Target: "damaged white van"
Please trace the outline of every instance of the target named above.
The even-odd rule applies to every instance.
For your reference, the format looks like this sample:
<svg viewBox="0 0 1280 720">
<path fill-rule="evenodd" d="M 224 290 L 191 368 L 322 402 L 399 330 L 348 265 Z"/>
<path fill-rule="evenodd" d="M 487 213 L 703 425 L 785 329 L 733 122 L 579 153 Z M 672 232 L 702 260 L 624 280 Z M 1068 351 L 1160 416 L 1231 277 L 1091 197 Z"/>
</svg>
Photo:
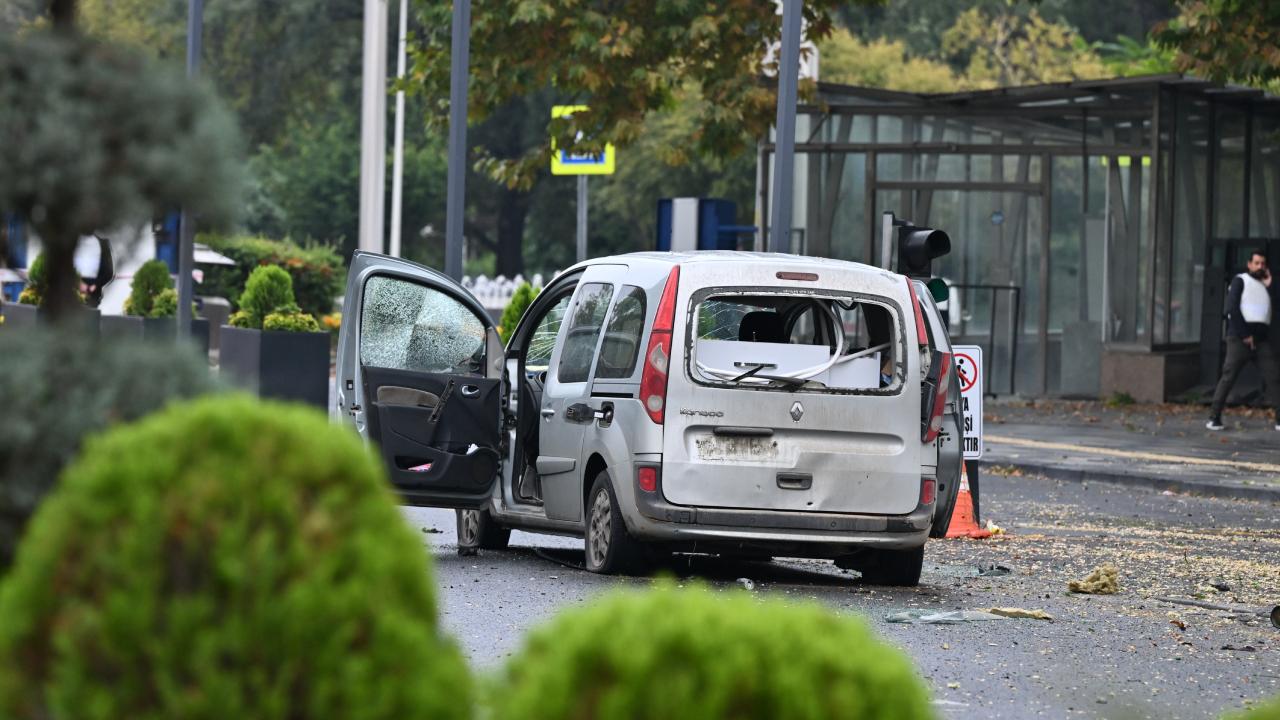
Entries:
<svg viewBox="0 0 1280 720">
<path fill-rule="evenodd" d="M 938 438 L 950 370 L 931 344 L 918 299 L 906 277 L 860 264 L 798 256 L 728 252 L 631 254 L 593 260 L 565 271 L 540 292 L 503 349 L 485 309 L 458 284 L 431 269 L 384 256 L 358 252 L 353 259 L 346 294 L 337 368 L 337 412 L 380 448 L 393 484 L 407 504 L 458 508 L 460 551 L 505 547 L 512 528 L 585 537 L 586 567 L 595 572 L 634 572 L 659 553 L 678 551 L 757 557 L 784 556 L 831 558 L 875 583 L 909 585 L 919 582 L 925 539 L 951 515 L 937 497 Z"/>
</svg>

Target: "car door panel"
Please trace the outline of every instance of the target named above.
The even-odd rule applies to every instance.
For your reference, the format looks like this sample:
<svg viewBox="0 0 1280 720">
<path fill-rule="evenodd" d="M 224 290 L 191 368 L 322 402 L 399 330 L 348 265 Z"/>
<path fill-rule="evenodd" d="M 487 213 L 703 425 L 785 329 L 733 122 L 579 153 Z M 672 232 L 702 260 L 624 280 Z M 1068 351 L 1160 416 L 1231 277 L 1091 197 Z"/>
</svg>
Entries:
<svg viewBox="0 0 1280 720">
<path fill-rule="evenodd" d="M 502 353 L 492 323 L 482 306 L 465 290 L 445 276 L 409 262 L 369 253 L 357 253 L 352 262 L 339 345 L 337 412 L 353 420 L 357 430 L 378 449 L 391 482 L 407 504 L 472 508 L 483 506 L 492 495 L 500 469 L 502 379 Z"/>
</svg>

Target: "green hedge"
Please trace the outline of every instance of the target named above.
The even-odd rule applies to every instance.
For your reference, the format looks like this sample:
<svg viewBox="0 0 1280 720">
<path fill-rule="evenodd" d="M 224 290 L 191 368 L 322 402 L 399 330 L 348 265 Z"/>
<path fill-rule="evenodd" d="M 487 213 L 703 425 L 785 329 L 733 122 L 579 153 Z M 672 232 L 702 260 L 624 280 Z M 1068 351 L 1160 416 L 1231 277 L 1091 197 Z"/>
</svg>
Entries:
<svg viewBox="0 0 1280 720">
<path fill-rule="evenodd" d="M 647 592 L 620 591 L 565 612 L 529 636 L 521 653 L 511 660 L 493 690 L 493 717 L 505 720 L 569 720 L 579 718 L 690 720 L 748 719 L 771 720 L 913 720 L 933 717 L 929 698 L 909 661 L 901 652 L 876 639 L 861 621 L 815 604 L 794 605 L 775 600 L 762 600 L 742 592 L 713 593 L 703 588 L 678 589 L 666 581 Z"/>
<path fill-rule="evenodd" d="M 0 717 L 19 720 L 45 718 L 326 719 L 469 718 L 471 683 L 459 650 L 439 631 L 430 556 L 400 515 L 380 464 L 351 431 L 329 423 L 323 412 L 232 395 L 181 404 L 92 440 L 34 519 L 12 571 L 0 590 Z"/>
<path fill-rule="evenodd" d="M 345 268 L 341 256 L 330 247 L 319 245 L 303 247 L 291 242 L 255 237 L 226 237 L 201 235 L 200 240 L 236 262 L 236 266 L 208 266 L 198 294 L 227 298 L 237 310 L 240 293 L 253 269 L 262 265 L 276 265 L 285 269 L 291 277 L 297 303 L 302 311 L 318 317 L 332 312 L 336 297 L 341 295 L 345 287 Z"/>
<path fill-rule="evenodd" d="M 540 288 L 535 288 L 529 283 L 525 282 L 520 284 L 515 290 L 510 300 L 502 313 L 498 329 L 499 334 L 504 343 L 508 341 L 521 319 L 540 291 Z"/>
</svg>

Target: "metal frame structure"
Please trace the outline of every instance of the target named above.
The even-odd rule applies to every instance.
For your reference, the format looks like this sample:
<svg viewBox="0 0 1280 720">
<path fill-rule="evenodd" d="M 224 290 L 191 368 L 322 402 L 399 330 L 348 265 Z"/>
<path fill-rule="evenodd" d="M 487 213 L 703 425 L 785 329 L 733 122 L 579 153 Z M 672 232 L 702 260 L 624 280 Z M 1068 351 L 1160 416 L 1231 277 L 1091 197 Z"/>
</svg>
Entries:
<svg viewBox="0 0 1280 720">
<path fill-rule="evenodd" d="M 801 106 L 794 151 L 808 169 L 807 184 L 798 163 L 795 228 L 806 232 L 810 252 L 876 263 L 879 212 L 892 209 L 920 224 L 935 222 L 929 215 L 949 212 L 978 228 L 971 210 L 939 209 L 935 198 L 950 194 L 952 206 L 976 199 L 1013 207 L 1011 227 L 979 228 L 979 235 L 997 235 L 1009 257 L 994 257 L 990 248 L 951 259 L 960 286 L 1020 286 L 1024 322 L 1035 327 L 1016 327 L 1032 347 L 1025 348 L 1032 372 L 1019 389 L 1045 395 L 1060 393 L 1066 325 L 1096 326 L 1096 350 L 1134 350 L 1150 354 L 1186 352 L 1201 347 L 1200 377 L 1210 379 L 1217 369 L 1221 282 L 1232 270 L 1230 257 L 1215 264 L 1215 250 L 1230 238 L 1280 235 L 1278 208 L 1256 205 L 1280 194 L 1280 100 L 1259 91 L 1172 74 L 940 94 L 919 94 L 820 83 L 818 102 Z M 1244 117 L 1244 149 L 1232 149 L 1235 166 L 1221 168 L 1218 123 L 1228 113 L 1236 124 Z M 759 212 L 767 213 L 774 136 L 759 144 Z M 1224 172 L 1243 195 L 1229 211 L 1214 201 Z M 989 257 L 1012 273 L 990 283 L 968 266 Z M 1220 233 L 1222 213 L 1242 212 L 1243 232 Z M 831 220 L 841 214 L 858 218 L 856 226 Z M 1275 219 L 1251 229 L 1251 215 Z"/>
</svg>

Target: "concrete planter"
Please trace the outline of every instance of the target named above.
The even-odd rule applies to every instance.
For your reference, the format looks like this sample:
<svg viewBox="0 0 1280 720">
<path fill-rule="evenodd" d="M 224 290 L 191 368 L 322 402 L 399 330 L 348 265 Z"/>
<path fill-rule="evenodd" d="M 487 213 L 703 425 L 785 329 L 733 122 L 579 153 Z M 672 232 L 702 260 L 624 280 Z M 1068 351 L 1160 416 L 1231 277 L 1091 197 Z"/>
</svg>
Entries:
<svg viewBox="0 0 1280 720">
<path fill-rule="evenodd" d="M 329 334 L 324 332 L 314 333 L 252 330 L 223 325 L 220 330 L 220 372 L 238 386 L 261 397 L 307 403 L 327 410 L 329 387 Z"/>
<path fill-rule="evenodd" d="M 103 315 L 100 320 L 102 337 L 152 341 L 172 341 L 176 335 L 177 324 L 173 318 L 148 318 L 124 315 Z M 193 318 L 191 324 L 192 335 L 197 345 L 207 357 L 210 339 L 209 320 L 202 318 Z"/>
<path fill-rule="evenodd" d="M 4 316 L 4 323 L 2 328 L 6 330 L 23 329 L 30 329 L 39 326 L 46 326 L 49 321 L 49 314 L 46 309 L 38 306 L 10 303 L 6 303 L 0 307 L 0 315 Z M 99 311 L 95 308 L 90 308 L 81 306 L 77 311 L 81 316 L 72 320 L 69 325 L 78 331 L 86 331 L 95 336 L 99 333 Z"/>
</svg>

